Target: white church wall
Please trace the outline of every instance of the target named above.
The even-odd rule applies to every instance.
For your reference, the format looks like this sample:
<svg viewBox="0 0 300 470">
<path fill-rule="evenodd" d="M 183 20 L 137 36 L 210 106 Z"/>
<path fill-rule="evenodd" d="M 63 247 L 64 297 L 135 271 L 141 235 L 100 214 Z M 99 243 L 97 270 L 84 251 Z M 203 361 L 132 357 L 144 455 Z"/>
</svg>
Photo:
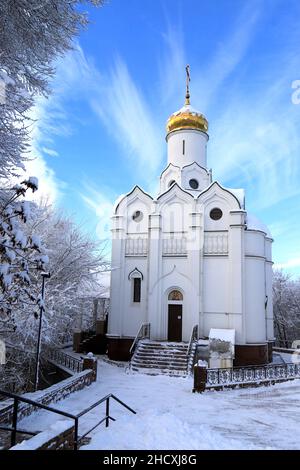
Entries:
<svg viewBox="0 0 300 470">
<path fill-rule="evenodd" d="M 217 195 L 211 195 L 209 199 L 204 202 L 204 230 L 209 231 L 228 230 L 230 223 L 230 212 L 233 208 L 228 201 L 224 198 Z M 222 212 L 222 216 L 219 220 L 215 220 L 211 218 L 210 214 L 212 209 L 216 208 L 220 209 Z M 199 197 L 199 204 L 201 200 L 201 196 Z"/>
<path fill-rule="evenodd" d="M 228 328 L 228 319 L 225 314 L 228 313 L 228 298 L 229 288 L 228 257 L 204 256 L 203 263 L 203 301 L 204 323 L 204 335 L 208 336 L 210 328 Z"/>
<path fill-rule="evenodd" d="M 192 276 L 190 270 L 189 258 L 164 257 L 162 261 L 162 278 L 160 282 L 161 284 L 161 301 L 162 323 L 161 328 L 163 339 L 167 339 L 168 315 L 168 293 L 174 289 L 179 289 L 183 295 L 182 329 L 182 340 L 185 341 L 190 341 L 189 340 L 193 326 L 199 322 L 199 298 L 197 288 L 192 281 Z"/>
<path fill-rule="evenodd" d="M 267 302 L 267 307 L 266 311 L 267 319 L 267 339 L 270 341 L 274 340 L 274 329 L 273 306 L 273 285 L 272 287 L 273 279 L 273 274 L 272 251 L 272 239 L 265 237 L 265 251 L 266 261 L 265 265 L 266 275 L 266 293 L 268 301 Z"/>
<path fill-rule="evenodd" d="M 208 171 L 200 166 L 195 162 L 182 168 L 181 173 L 181 184 L 183 188 L 190 191 L 197 196 L 197 194 L 209 186 L 210 182 L 210 175 Z M 198 186 L 197 190 L 193 191 L 190 185 L 190 180 L 196 180 L 199 186 Z"/>
<path fill-rule="evenodd" d="M 203 167 L 207 167 L 206 156 L 206 151 L 208 136 L 203 132 L 184 129 L 186 130 L 179 130 L 171 133 L 167 136 L 168 150 L 168 163 L 182 167 L 191 163 L 196 162 Z M 183 141 L 185 141 L 184 148 L 184 154 L 183 151 Z"/>
<path fill-rule="evenodd" d="M 246 343 L 258 343 L 266 341 L 266 326 L 265 303 L 265 260 L 261 258 L 255 258 L 247 257 L 245 260 L 245 313 L 246 335 Z"/>
<path fill-rule="evenodd" d="M 187 211 L 185 206 L 179 201 L 175 199 L 174 201 L 170 201 L 169 204 L 164 205 L 161 211 L 162 219 L 162 230 L 168 234 L 173 234 L 179 236 L 183 232 L 187 230 L 188 222 L 188 217 L 189 215 Z"/>
<path fill-rule="evenodd" d="M 119 287 L 121 283 L 121 279 L 120 276 L 121 274 L 119 270 L 112 270 L 111 273 L 110 301 L 110 308 L 108 320 L 108 333 L 112 335 L 119 335 L 121 331 L 121 322 L 120 301 L 120 296 Z"/>
<path fill-rule="evenodd" d="M 169 164 L 167 168 L 165 169 L 161 175 L 160 182 L 160 193 L 162 193 L 166 191 L 171 185 L 174 181 L 178 184 L 180 185 L 181 183 L 181 172 L 180 167 Z"/>
<path fill-rule="evenodd" d="M 272 241 L 274 241 L 270 238 L 266 237 L 265 240 L 265 254 L 266 260 L 272 263 Z"/>
<path fill-rule="evenodd" d="M 124 217 L 119 215 L 112 216 L 112 249 L 111 268 L 110 301 L 110 311 L 108 319 L 108 333 L 114 335 L 119 335 L 121 332 L 122 324 L 121 309 L 120 286 L 122 286 L 123 280 L 124 250 L 125 240 Z"/>
<path fill-rule="evenodd" d="M 126 257 L 124 265 L 124 279 L 119 294 L 122 301 L 120 306 L 122 318 L 122 336 L 135 336 L 141 324 L 147 321 L 147 259 L 145 258 Z M 129 274 L 137 268 L 142 273 L 143 277 L 141 284 L 141 302 L 133 302 L 133 279 L 128 279 Z"/>
<path fill-rule="evenodd" d="M 265 257 L 265 237 L 264 233 L 258 231 L 246 230 L 245 233 L 245 256 L 249 255 L 256 256 Z"/>
</svg>

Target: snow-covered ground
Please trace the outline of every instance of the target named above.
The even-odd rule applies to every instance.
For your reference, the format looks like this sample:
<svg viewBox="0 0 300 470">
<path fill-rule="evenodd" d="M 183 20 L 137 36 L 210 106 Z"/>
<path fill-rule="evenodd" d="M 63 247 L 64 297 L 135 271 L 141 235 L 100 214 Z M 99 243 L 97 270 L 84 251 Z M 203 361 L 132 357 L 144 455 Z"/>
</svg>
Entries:
<svg viewBox="0 0 300 470">
<path fill-rule="evenodd" d="M 124 367 L 118 367 L 99 359 L 97 382 L 53 406 L 75 414 L 109 393 L 113 393 L 138 412 L 134 415 L 116 403 L 111 404 L 111 414 L 116 420 L 107 429 L 103 424 L 91 434 L 92 439 L 90 443 L 80 449 L 154 449 L 279 449 L 300 449 L 299 425 L 300 419 L 300 380 L 279 384 L 274 386 L 251 389 L 206 392 L 202 394 L 192 394 L 192 378 L 175 378 L 163 376 L 152 376 L 127 374 Z M 37 430 L 44 430 L 58 418 L 53 413 L 40 412 L 22 420 L 22 427 Z M 104 403 L 81 418 L 79 429 L 81 435 L 104 416 Z"/>
</svg>

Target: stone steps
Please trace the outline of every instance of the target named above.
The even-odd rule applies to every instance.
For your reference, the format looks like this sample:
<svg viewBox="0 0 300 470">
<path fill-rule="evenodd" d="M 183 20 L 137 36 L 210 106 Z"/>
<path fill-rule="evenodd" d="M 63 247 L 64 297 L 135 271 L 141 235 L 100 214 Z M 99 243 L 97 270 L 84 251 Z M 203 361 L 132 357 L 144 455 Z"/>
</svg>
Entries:
<svg viewBox="0 0 300 470">
<path fill-rule="evenodd" d="M 132 365 L 131 370 L 132 372 L 155 376 L 156 375 L 165 375 L 174 377 L 178 376 L 179 377 L 186 377 L 187 374 L 186 371 L 175 370 L 165 369 L 161 369 L 157 368 L 157 369 L 144 368 L 133 366 Z"/>
<path fill-rule="evenodd" d="M 130 364 L 130 370 L 134 372 L 142 373 L 150 375 L 156 375 L 160 374 L 174 376 L 187 376 L 188 360 L 187 353 L 188 345 L 184 343 L 179 343 L 157 342 L 146 340 L 144 340 L 139 342 Z"/>
</svg>

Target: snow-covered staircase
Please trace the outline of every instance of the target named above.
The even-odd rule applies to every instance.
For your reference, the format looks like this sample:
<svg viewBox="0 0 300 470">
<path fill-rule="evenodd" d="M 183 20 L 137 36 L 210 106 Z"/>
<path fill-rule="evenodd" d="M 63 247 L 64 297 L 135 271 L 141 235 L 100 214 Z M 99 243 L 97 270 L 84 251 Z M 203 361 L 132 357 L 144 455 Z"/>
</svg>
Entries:
<svg viewBox="0 0 300 470">
<path fill-rule="evenodd" d="M 188 348 L 188 344 L 184 343 L 162 342 L 152 341 L 146 339 L 140 340 L 130 363 L 130 371 L 153 375 L 163 374 L 173 376 L 186 376 L 188 372 L 188 358 L 187 354 Z"/>
</svg>

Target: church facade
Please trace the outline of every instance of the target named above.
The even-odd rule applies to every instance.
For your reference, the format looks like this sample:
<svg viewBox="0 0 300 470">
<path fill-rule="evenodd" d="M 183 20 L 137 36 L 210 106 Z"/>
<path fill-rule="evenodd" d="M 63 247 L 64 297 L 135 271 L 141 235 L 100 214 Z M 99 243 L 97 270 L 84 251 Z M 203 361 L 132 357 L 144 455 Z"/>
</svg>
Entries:
<svg viewBox="0 0 300 470">
<path fill-rule="evenodd" d="M 212 173 L 207 166 L 208 123 L 204 115 L 192 108 L 190 104 L 189 87 L 187 83 L 185 106 L 168 118 L 166 139 L 168 160 L 166 167 L 160 175 L 159 194 L 152 196 L 137 185 L 116 203 L 112 219 L 112 250 L 111 301 L 108 325 L 108 353 L 111 358 L 118 359 L 126 358 L 133 340 L 142 323 L 151 323 L 151 340 L 189 342 L 193 327 L 197 324 L 199 338 L 208 338 L 211 328 L 235 330 L 235 365 L 267 363 L 271 358 L 272 343 L 274 339 L 272 297 L 272 258 L 271 251 L 272 239 L 267 227 L 246 211 L 244 190 L 226 188 L 212 178 Z"/>
</svg>

